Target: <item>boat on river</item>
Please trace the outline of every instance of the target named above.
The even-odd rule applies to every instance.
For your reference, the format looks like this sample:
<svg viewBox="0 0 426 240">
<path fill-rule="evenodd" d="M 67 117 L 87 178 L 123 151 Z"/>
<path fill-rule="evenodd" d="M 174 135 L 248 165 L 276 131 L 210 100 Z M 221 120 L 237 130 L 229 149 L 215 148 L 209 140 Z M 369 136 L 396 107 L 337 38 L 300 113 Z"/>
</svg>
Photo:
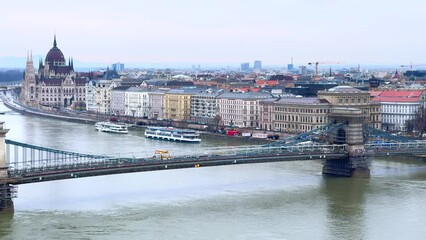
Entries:
<svg viewBox="0 0 426 240">
<path fill-rule="evenodd" d="M 201 139 L 199 138 L 200 134 L 196 131 L 187 129 L 181 129 L 170 127 L 148 127 L 145 131 L 145 137 L 155 139 L 160 139 L 164 140 L 173 141 L 187 142 L 196 143 L 201 142 Z"/>
<path fill-rule="evenodd" d="M 110 121 L 105 121 L 103 122 L 97 122 L 95 125 L 96 130 L 100 131 L 100 132 L 119 133 L 124 134 L 128 133 L 128 126 L 127 124 L 108 122 Z"/>
</svg>

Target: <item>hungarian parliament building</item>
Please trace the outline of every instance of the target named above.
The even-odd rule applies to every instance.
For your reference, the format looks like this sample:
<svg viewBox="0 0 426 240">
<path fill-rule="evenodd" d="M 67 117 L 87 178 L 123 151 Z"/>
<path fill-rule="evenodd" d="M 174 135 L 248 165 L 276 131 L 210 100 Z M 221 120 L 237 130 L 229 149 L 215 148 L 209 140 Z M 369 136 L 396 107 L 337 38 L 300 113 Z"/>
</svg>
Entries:
<svg viewBox="0 0 426 240">
<path fill-rule="evenodd" d="M 54 36 L 53 46 L 46 55 L 44 62 L 40 59 L 37 74 L 35 70 L 32 57 L 32 53 L 28 53 L 25 71 L 20 96 L 20 101 L 28 106 L 40 107 L 43 106 L 55 107 L 59 108 L 71 106 L 77 104 L 85 104 L 85 90 L 86 78 L 77 76 L 73 66 L 73 60 L 69 59 L 67 63 L 63 53 L 57 46 L 56 36 Z"/>
</svg>

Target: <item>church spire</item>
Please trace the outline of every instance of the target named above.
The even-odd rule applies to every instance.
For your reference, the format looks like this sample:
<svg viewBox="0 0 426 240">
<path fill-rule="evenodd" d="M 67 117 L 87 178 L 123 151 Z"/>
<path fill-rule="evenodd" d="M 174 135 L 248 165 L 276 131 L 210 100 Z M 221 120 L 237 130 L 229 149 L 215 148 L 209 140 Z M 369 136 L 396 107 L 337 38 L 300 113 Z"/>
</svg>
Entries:
<svg viewBox="0 0 426 240">
<path fill-rule="evenodd" d="M 56 34 L 54 34 L 54 39 L 53 46 L 56 47 L 57 47 Z"/>
</svg>

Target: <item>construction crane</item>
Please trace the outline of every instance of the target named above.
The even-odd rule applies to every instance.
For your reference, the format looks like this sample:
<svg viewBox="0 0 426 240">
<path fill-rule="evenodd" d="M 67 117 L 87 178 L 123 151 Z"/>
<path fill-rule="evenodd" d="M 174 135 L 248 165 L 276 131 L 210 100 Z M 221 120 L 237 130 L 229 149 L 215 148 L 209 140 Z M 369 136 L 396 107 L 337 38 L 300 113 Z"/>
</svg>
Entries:
<svg viewBox="0 0 426 240">
<path fill-rule="evenodd" d="M 422 68 L 426 66 L 426 64 L 413 64 L 412 62 L 409 64 L 400 65 L 401 68 L 410 68 L 408 69 L 413 70 L 414 68 L 418 68 L 420 67 Z"/>
<path fill-rule="evenodd" d="M 321 64 L 339 64 L 342 62 L 321 62 L 317 61 L 315 62 L 309 62 L 308 65 L 315 65 L 315 76 L 314 80 L 319 80 L 318 73 L 318 65 Z"/>
</svg>

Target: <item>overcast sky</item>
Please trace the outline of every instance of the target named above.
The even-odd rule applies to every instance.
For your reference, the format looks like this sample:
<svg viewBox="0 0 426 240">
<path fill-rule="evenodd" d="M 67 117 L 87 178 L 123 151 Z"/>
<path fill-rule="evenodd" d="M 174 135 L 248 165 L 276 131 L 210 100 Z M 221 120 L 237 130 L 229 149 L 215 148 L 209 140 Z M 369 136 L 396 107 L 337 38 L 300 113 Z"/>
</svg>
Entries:
<svg viewBox="0 0 426 240">
<path fill-rule="evenodd" d="M 49 0 L 17 0 L 5 1 L 0 4 L 0 57 L 11 56 L 21 57 L 26 55 L 27 50 L 32 49 L 34 55 L 45 55 L 52 46 L 53 34 L 57 34 L 58 46 L 67 58 L 71 56 L 82 62 L 166 63 L 177 62 L 196 64 L 237 64 L 248 61 L 261 60 L 267 65 L 286 65 L 293 56 L 296 64 L 301 65 L 311 61 L 342 62 L 350 64 L 407 64 L 412 61 L 416 64 L 426 63 L 426 33 L 424 29 L 426 5 L 425 0 L 291 0 L 153 0 L 149 1 L 129 0 L 71 0 L 67 1 Z"/>
</svg>

